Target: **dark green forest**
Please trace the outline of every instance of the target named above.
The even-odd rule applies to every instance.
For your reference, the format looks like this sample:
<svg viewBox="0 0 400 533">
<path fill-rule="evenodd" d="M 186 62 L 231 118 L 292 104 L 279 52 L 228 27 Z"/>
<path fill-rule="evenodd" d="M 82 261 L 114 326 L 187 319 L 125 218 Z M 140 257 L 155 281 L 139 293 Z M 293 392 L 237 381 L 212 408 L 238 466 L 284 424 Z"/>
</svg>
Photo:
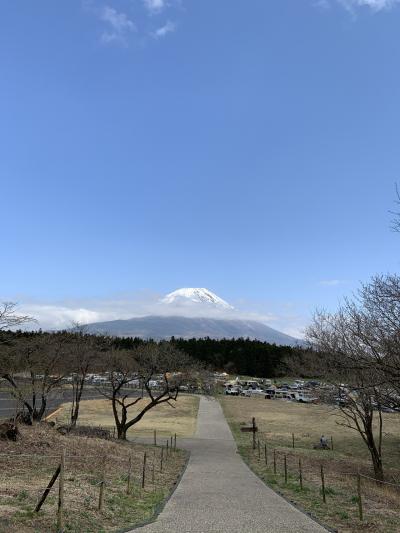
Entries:
<svg viewBox="0 0 400 533">
<path fill-rule="evenodd" d="M 184 339 L 172 337 L 170 341 L 174 346 L 213 369 L 243 375 L 270 378 L 286 375 L 287 371 L 286 361 L 296 358 L 300 359 L 306 350 L 300 347 L 280 346 L 260 341 L 240 338 L 236 339 L 226 339 L 218 340 L 209 338 L 199 339 Z M 122 338 L 116 340 L 118 346 L 128 348 L 146 342 L 141 339 Z"/>
<path fill-rule="evenodd" d="M 197 339 L 185 339 L 172 337 L 169 341 L 161 341 L 171 343 L 178 349 L 204 364 L 208 369 L 249 376 L 271 378 L 287 375 L 288 371 L 287 362 L 295 360 L 300 361 L 307 352 L 304 348 L 277 345 L 259 341 L 241 338 L 237 339 L 226 339 L 218 340 L 209 338 Z M 66 335 L 73 335 L 73 333 L 64 332 L 52 333 L 38 331 L 34 332 L 4 332 L 0 333 L 0 345 L 12 344 L 16 341 L 24 339 L 34 342 L 48 338 Z M 104 341 L 118 349 L 131 349 L 149 342 L 156 342 L 152 340 L 145 340 L 138 338 L 111 338 L 103 337 Z M 88 334 L 88 338 L 93 337 Z"/>
</svg>

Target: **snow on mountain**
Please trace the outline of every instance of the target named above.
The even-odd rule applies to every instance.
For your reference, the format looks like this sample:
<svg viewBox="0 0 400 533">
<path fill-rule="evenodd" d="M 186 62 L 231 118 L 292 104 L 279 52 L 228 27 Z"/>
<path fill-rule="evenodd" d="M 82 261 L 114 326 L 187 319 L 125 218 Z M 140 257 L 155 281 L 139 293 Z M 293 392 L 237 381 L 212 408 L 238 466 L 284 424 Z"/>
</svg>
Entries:
<svg viewBox="0 0 400 533">
<path fill-rule="evenodd" d="M 181 288 L 166 295 L 161 301 L 162 303 L 170 305 L 184 304 L 189 302 L 203 304 L 209 304 L 222 309 L 234 309 L 231 305 L 212 292 L 205 288 Z"/>
<path fill-rule="evenodd" d="M 216 339 L 244 337 L 284 345 L 297 345 L 303 342 L 272 328 L 263 323 L 256 320 L 246 319 L 241 312 L 212 292 L 205 288 L 181 288 L 168 294 L 157 302 L 157 306 L 144 315 L 131 318 L 92 323 L 88 325 L 88 331 L 92 333 L 114 335 L 123 337 L 127 336 L 157 339 L 167 339 L 173 336 L 180 338 L 201 338 L 208 337 Z"/>
</svg>

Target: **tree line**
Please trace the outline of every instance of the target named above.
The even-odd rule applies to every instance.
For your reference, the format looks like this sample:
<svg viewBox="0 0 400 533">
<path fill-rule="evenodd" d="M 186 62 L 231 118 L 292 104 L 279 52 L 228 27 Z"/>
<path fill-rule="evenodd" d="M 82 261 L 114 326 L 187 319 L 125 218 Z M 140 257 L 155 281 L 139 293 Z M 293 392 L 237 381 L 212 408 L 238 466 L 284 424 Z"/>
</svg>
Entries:
<svg viewBox="0 0 400 533">
<path fill-rule="evenodd" d="M 149 410 L 160 404 L 176 402 L 182 385 L 209 393 L 213 385 L 208 376 L 210 371 L 218 370 L 260 377 L 273 377 L 285 373 L 287 368 L 284 362 L 287 356 L 297 357 L 301 349 L 274 345 L 247 339 L 172 339 L 168 341 L 143 340 L 138 338 L 120 338 L 89 334 L 78 323 L 68 331 L 49 332 L 8 329 L 24 325 L 32 321 L 31 317 L 16 314 L 16 304 L 4 303 L 0 308 L 0 376 L 2 387 L 7 389 L 17 402 L 16 416 L 21 420 L 30 423 L 43 420 L 47 412 L 50 398 L 56 393 L 69 388 L 71 400 L 68 428 L 72 430 L 77 424 L 83 393 L 89 382 L 89 375 L 95 373 L 107 376 L 106 383 L 102 385 L 97 384 L 96 388 L 111 404 L 118 436 L 125 440 L 127 430 L 141 420 Z M 141 396 L 133 395 L 130 386 L 133 382 L 140 384 Z M 134 415 L 130 414 L 135 406 Z"/>
<path fill-rule="evenodd" d="M 292 359 L 298 359 L 308 352 L 308 348 L 285 346 L 278 345 L 246 338 L 221 339 L 221 340 L 206 338 L 196 339 L 198 338 L 185 339 L 172 337 L 170 343 L 179 350 L 187 354 L 194 359 L 215 370 L 222 370 L 228 373 L 264 378 L 273 378 L 287 375 L 289 368 L 288 362 Z M 133 347 L 146 342 L 138 338 L 122 338 L 117 341 L 120 346 Z"/>
<path fill-rule="evenodd" d="M 17 407 L 14 418 L 29 424 L 42 421 L 45 417 L 50 399 L 54 393 L 70 389 L 72 402 L 67 430 L 71 431 L 76 427 L 83 393 L 89 382 L 89 375 L 98 373 L 106 376 L 106 381 L 95 386 L 97 391 L 110 401 L 119 439 L 126 439 L 127 430 L 140 421 L 147 412 L 160 404 L 167 403 L 172 406 L 177 399 L 183 385 L 201 389 L 205 382 L 203 365 L 168 342 L 133 343 L 130 347 L 121 346 L 117 338 L 87 334 L 83 328 L 76 328 L 72 331 L 49 332 L 37 331 L 11 331 L 6 329 L 10 324 L 7 317 L 11 317 L 11 325 L 16 326 L 27 322 L 29 317 L 20 317 L 20 322 L 12 306 L 4 304 L 0 311 L 0 386 L 5 389 L 15 398 Z M 139 384 L 140 393 L 133 392 L 129 385 L 133 382 Z"/>
</svg>

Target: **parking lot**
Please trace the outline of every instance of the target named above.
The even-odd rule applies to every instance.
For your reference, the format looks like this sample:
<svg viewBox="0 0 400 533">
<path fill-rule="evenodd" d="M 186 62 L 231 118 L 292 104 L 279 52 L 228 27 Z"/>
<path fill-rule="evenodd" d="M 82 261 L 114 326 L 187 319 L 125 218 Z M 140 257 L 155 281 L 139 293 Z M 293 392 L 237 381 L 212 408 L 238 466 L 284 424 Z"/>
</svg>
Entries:
<svg viewBox="0 0 400 533">
<path fill-rule="evenodd" d="M 7 392 L 0 392 L 0 420 L 13 417 L 15 414 L 17 406 L 17 401 Z M 49 398 L 46 413 L 49 414 L 59 407 L 61 404 L 72 401 L 72 388 L 67 388 L 61 390 L 55 391 L 53 395 Z M 99 391 L 92 387 L 86 387 L 83 392 L 82 400 L 100 399 L 105 398 Z M 129 391 L 129 395 L 136 396 L 140 394 L 138 391 Z"/>
</svg>

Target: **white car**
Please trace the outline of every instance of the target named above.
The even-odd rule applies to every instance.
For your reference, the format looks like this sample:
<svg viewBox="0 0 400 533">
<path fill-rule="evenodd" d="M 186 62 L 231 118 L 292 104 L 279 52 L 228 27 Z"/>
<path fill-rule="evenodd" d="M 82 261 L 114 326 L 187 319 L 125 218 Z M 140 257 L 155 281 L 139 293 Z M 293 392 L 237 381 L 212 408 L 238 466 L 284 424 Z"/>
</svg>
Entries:
<svg viewBox="0 0 400 533">
<path fill-rule="evenodd" d="M 259 388 L 255 389 L 254 389 L 250 391 L 251 393 L 251 395 L 260 395 L 265 396 L 265 391 Z"/>
<path fill-rule="evenodd" d="M 224 392 L 225 395 L 228 395 L 239 396 L 240 393 L 241 395 L 241 391 L 236 387 L 232 387 L 230 388 L 226 388 Z"/>
<path fill-rule="evenodd" d="M 319 400 L 318 399 L 317 397 L 313 397 L 301 394 L 299 394 L 297 400 L 300 403 L 315 403 Z"/>
<path fill-rule="evenodd" d="M 261 389 L 247 389 L 243 391 L 242 390 L 242 395 L 250 397 L 260 395 L 265 396 L 265 392 Z"/>
</svg>

